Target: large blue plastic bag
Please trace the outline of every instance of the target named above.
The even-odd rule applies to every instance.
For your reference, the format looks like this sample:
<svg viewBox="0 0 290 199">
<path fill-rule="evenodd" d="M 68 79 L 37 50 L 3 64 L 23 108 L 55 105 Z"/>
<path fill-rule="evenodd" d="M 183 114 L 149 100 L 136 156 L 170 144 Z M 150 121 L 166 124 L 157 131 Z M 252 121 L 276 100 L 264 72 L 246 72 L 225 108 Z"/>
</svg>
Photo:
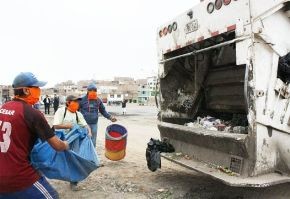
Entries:
<svg viewBox="0 0 290 199">
<path fill-rule="evenodd" d="M 56 179 L 73 182 L 77 182 L 82 180 L 86 178 L 91 172 L 98 168 L 99 164 L 99 160 L 91 140 L 88 136 L 86 128 L 80 128 L 76 126 L 66 135 L 63 130 L 55 131 L 56 135 L 61 138 L 60 139 L 69 141 L 70 150 L 59 152 L 55 151 L 47 142 L 42 142 L 39 139 L 34 146 L 31 153 L 31 161 L 33 166 L 47 177 L 51 179 Z"/>
</svg>

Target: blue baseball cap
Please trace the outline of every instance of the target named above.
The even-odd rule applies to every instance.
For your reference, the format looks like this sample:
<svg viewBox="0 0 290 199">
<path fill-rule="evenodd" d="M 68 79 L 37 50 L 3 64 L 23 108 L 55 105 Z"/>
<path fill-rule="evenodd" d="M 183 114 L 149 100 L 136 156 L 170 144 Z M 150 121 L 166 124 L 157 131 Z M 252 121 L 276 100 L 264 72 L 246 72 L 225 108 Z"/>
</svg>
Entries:
<svg viewBox="0 0 290 199">
<path fill-rule="evenodd" d="M 43 81 L 39 81 L 35 76 L 33 73 L 29 72 L 20 72 L 15 78 L 12 85 L 13 88 L 26 87 L 41 87 L 45 86 L 47 82 Z"/>
<path fill-rule="evenodd" d="M 97 90 L 96 84 L 92 83 L 87 86 L 87 90 Z"/>
</svg>

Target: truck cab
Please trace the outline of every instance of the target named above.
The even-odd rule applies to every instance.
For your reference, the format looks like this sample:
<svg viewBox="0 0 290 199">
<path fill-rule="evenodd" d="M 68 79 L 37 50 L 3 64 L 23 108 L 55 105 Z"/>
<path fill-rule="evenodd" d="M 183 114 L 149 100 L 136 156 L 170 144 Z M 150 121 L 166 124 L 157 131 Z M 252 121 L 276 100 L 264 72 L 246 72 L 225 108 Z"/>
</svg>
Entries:
<svg viewBox="0 0 290 199">
<path fill-rule="evenodd" d="M 285 0 L 205 0 L 159 27 L 157 31 L 157 42 L 159 69 L 158 78 L 159 95 L 157 102 L 159 108 L 158 123 L 161 138 L 169 141 L 175 148 L 176 154 L 165 154 L 164 157 L 186 167 L 203 173 L 232 186 L 262 187 L 290 181 L 290 109 L 289 105 L 290 97 L 290 13 L 290 2 Z"/>
</svg>

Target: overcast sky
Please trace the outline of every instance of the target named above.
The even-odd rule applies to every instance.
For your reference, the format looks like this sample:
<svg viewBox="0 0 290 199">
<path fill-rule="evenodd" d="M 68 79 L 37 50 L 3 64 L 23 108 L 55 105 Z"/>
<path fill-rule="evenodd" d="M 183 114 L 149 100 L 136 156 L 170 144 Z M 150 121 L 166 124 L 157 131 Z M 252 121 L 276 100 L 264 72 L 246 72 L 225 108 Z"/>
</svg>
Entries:
<svg viewBox="0 0 290 199">
<path fill-rule="evenodd" d="M 1 73 L 0 84 L 11 84 L 15 76 L 22 71 L 31 71 L 41 79 L 49 82 L 48 87 L 60 82 L 68 80 L 78 81 L 84 79 L 111 79 L 115 76 L 127 76 L 137 78 L 146 77 L 157 72 L 156 41 L 157 27 L 163 24 L 197 4 L 200 0 L 107 0 L 101 1 L 92 0 L 0 0 L 0 61 Z"/>
</svg>

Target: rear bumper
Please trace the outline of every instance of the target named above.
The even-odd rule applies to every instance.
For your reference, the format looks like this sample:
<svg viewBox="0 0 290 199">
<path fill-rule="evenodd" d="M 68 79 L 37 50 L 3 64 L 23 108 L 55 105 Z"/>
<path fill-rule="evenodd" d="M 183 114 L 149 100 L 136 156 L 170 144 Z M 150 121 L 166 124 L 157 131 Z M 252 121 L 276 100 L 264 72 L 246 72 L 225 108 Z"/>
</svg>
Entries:
<svg viewBox="0 0 290 199">
<path fill-rule="evenodd" d="M 205 148 L 209 150 L 218 151 L 226 154 L 233 155 L 245 158 L 249 158 L 248 143 L 248 136 L 244 134 L 236 134 L 226 133 L 218 131 L 207 130 L 202 128 L 197 128 L 184 126 L 165 122 L 159 122 L 158 127 L 162 138 L 166 137 L 169 138 L 170 143 L 174 145 L 176 151 L 180 151 L 186 154 L 191 155 L 190 153 L 192 152 L 192 155 L 197 155 L 191 150 L 185 151 L 185 145 L 193 146 L 193 145 L 201 148 Z"/>
<path fill-rule="evenodd" d="M 254 170 L 253 163 L 255 163 L 255 151 L 251 149 L 250 137 L 246 134 L 234 134 L 208 130 L 200 128 L 189 127 L 171 123 L 163 122 L 159 122 L 158 127 L 160 131 L 161 138 L 168 138 L 169 143 L 173 145 L 177 154 L 162 154 L 163 157 L 169 160 L 185 167 L 205 174 L 230 186 L 245 187 L 265 187 L 282 183 L 290 182 L 290 177 L 287 175 L 283 175 L 279 173 L 272 172 L 253 176 Z"/>
<path fill-rule="evenodd" d="M 270 173 L 258 176 L 252 177 L 243 177 L 237 174 L 233 173 L 229 173 L 223 172 L 223 170 L 218 167 L 197 161 L 193 159 L 187 159 L 183 157 L 185 156 L 180 156 L 172 158 L 172 154 L 162 154 L 162 157 L 168 160 L 178 164 L 189 169 L 202 173 L 214 179 L 222 182 L 230 186 L 239 187 L 266 187 L 278 184 L 290 182 L 290 177 L 276 173 Z"/>
</svg>

